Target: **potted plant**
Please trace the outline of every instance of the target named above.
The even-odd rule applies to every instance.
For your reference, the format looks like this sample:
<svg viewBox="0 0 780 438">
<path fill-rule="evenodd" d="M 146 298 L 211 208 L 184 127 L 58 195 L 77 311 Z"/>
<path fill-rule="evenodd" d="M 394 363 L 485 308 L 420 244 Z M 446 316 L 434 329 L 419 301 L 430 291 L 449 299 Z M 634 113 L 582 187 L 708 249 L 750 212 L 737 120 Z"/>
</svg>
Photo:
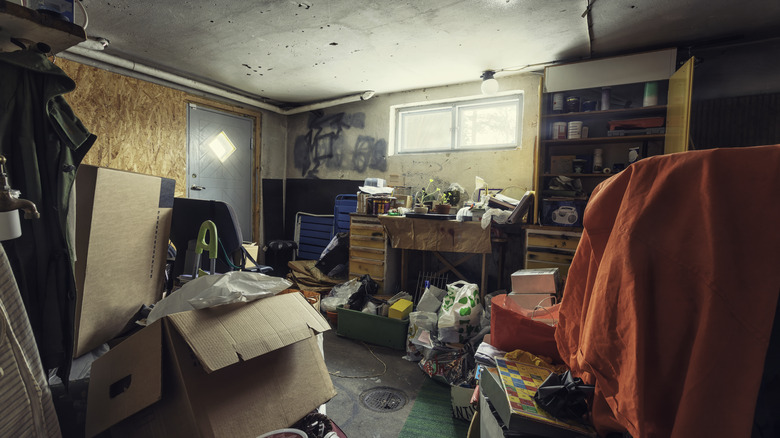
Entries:
<svg viewBox="0 0 780 438">
<path fill-rule="evenodd" d="M 439 193 L 438 202 L 434 207 L 434 212 L 438 214 L 449 214 L 451 207 L 451 200 L 452 194 L 448 191 L 442 192 L 437 189 Z"/>
<path fill-rule="evenodd" d="M 440 190 L 441 189 L 432 187 L 434 180 L 430 178 L 428 184 L 425 188 L 421 188 L 415 195 L 415 206 L 418 207 L 426 206 L 428 210 L 432 210 L 435 202 L 437 201 Z"/>
</svg>

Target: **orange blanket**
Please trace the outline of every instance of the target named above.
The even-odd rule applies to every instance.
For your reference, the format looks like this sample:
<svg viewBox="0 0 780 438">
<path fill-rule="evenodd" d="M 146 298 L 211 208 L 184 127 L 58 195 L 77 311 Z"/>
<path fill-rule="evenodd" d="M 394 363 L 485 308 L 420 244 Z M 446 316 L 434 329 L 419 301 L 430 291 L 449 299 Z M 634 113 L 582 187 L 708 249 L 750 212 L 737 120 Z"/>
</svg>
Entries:
<svg viewBox="0 0 780 438">
<path fill-rule="evenodd" d="M 555 336 L 560 354 L 575 375 L 596 386 L 592 420 L 601 434 L 611 430 L 627 431 L 634 437 L 749 436 L 780 286 L 780 229 L 780 146 L 753 147 L 689 152 L 643 159 L 601 184 L 594 193 L 584 215 L 584 232 L 568 275 Z"/>
</svg>

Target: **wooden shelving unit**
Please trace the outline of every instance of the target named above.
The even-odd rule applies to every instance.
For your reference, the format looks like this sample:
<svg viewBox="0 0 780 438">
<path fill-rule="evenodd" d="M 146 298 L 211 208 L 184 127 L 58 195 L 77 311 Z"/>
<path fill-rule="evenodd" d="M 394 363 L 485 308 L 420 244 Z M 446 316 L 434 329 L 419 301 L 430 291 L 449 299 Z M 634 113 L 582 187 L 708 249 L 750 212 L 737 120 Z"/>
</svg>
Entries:
<svg viewBox="0 0 780 438">
<path fill-rule="evenodd" d="M 592 191 L 601 183 L 629 165 L 629 152 L 636 147 L 641 158 L 687 150 L 687 135 L 692 79 L 692 62 L 690 60 L 667 80 L 658 80 L 658 105 L 642 107 L 644 83 L 603 84 L 610 89 L 610 109 L 589 111 L 557 112 L 552 110 L 553 92 L 547 92 L 542 95 L 539 140 L 536 156 L 535 189 L 538 198 L 534 208 L 533 225 L 526 225 L 525 268 L 539 268 L 558 267 L 564 278 L 582 233 L 581 225 L 585 206 Z M 612 122 L 662 117 L 666 133 L 610 136 Z M 587 138 L 552 139 L 553 123 L 581 121 L 583 126 L 589 128 Z M 594 101 L 599 103 L 604 88 L 600 87 L 566 90 L 564 96 L 578 97 L 581 102 Z M 561 176 L 579 180 L 581 190 L 561 190 L 557 192 L 548 188 L 551 181 Z M 612 169 L 610 173 L 600 173 L 593 170 L 593 156 L 596 149 L 601 150 L 602 166 Z M 583 166 L 581 173 L 574 173 L 574 162 L 571 169 L 566 169 L 567 160 L 577 161 Z M 623 134 L 637 134 L 638 129 L 626 129 Z"/>
<path fill-rule="evenodd" d="M 39 12 L 4 0 L 0 0 L 0 52 L 9 52 L 19 50 L 19 46 L 13 43 L 11 39 L 16 39 L 27 45 L 35 43 L 44 43 L 50 47 L 50 53 L 55 54 L 86 40 L 86 33 L 82 27 L 64 20 L 58 19 L 48 14 Z"/>
</svg>

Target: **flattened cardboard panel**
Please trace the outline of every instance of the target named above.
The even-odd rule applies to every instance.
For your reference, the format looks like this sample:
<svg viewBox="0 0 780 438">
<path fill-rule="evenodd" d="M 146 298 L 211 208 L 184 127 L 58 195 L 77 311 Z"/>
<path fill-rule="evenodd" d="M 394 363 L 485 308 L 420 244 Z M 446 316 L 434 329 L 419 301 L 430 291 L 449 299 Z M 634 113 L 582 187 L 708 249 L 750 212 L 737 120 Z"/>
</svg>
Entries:
<svg viewBox="0 0 780 438">
<path fill-rule="evenodd" d="M 91 233 L 91 221 L 94 204 L 95 187 L 94 182 L 96 180 L 98 168 L 93 166 L 81 165 L 78 169 L 75 182 L 76 202 L 76 217 L 77 231 L 75 235 L 76 252 L 75 271 L 75 276 L 77 292 L 76 336 L 77 339 L 79 330 L 78 326 L 81 303 L 83 299 L 83 294 L 79 291 L 83 291 L 86 269 L 84 269 L 85 263 L 87 259 L 89 241 Z"/>
<path fill-rule="evenodd" d="M 158 321 L 131 336 L 101 357 L 92 364 L 88 394 L 86 426 L 86 437 L 94 436 L 127 417 L 160 400 L 162 395 L 162 323 Z"/>
<path fill-rule="evenodd" d="M 320 332 L 330 329 L 327 323 L 300 294 L 285 294 L 261 299 L 251 303 L 233 305 L 173 314 L 168 317 L 201 362 L 208 373 L 236 363 L 240 360 L 245 361 L 281 348 L 312 336 L 310 328 Z"/>
<path fill-rule="evenodd" d="M 173 200 L 172 180 L 134 173 L 83 165 L 79 169 L 76 180 L 77 194 L 77 259 L 76 263 L 77 293 L 74 357 L 78 357 L 118 335 L 132 316 L 145 304 L 149 306 L 161 298 Z"/>
</svg>

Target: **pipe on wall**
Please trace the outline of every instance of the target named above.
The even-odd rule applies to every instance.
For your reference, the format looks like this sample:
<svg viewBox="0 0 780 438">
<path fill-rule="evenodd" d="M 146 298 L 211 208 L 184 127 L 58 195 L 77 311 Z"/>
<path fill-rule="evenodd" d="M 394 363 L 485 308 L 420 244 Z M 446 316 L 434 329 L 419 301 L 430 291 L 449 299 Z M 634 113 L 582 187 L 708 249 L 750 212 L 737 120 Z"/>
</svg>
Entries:
<svg viewBox="0 0 780 438">
<path fill-rule="evenodd" d="M 73 46 L 57 54 L 57 56 L 76 62 L 143 80 L 168 86 L 172 84 L 186 89 L 225 99 L 283 115 L 292 115 L 347 103 L 370 99 L 373 95 L 374 91 L 366 91 L 353 95 L 287 109 L 253 98 L 164 71 L 102 52 Z"/>
</svg>

